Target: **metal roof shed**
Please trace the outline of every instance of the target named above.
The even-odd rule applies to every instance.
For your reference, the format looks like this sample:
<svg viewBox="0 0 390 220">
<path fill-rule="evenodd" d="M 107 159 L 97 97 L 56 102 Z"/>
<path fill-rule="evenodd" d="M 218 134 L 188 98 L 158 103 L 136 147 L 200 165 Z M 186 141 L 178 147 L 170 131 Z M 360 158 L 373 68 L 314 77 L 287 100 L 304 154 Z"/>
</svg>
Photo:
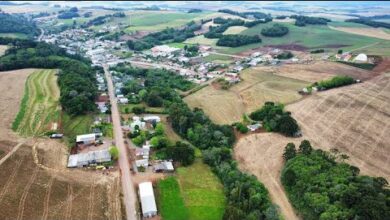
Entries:
<svg viewBox="0 0 390 220">
<path fill-rule="evenodd" d="M 157 215 L 157 209 L 155 201 L 154 193 L 153 189 L 152 184 L 151 182 L 144 182 L 139 184 L 139 193 L 141 202 L 142 212 L 144 217 L 148 218 Z"/>
</svg>

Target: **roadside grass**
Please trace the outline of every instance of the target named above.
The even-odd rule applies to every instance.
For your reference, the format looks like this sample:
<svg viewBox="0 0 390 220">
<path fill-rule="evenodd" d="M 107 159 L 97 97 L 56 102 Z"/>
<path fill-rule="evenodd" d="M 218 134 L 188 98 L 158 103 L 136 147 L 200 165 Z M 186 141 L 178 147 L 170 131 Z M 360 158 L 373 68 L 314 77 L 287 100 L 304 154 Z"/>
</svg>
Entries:
<svg viewBox="0 0 390 220">
<path fill-rule="evenodd" d="M 160 211 L 162 216 L 164 220 L 183 220 L 189 218 L 189 212 L 186 206 L 185 206 L 183 198 L 180 191 L 180 187 L 175 177 L 169 177 L 159 181 L 158 184 L 158 202 Z"/>
<path fill-rule="evenodd" d="M 57 83 L 57 77 L 55 74 L 56 70 L 48 69 L 50 70 L 37 70 L 28 77 L 26 81 L 25 93 L 22 100 L 20 109 L 12 125 L 13 129 L 23 136 L 40 136 L 51 129 L 51 124 L 54 122 L 58 122 L 60 110 L 59 101 L 59 89 Z"/>
<path fill-rule="evenodd" d="M 146 103 L 141 103 L 139 104 L 120 104 L 119 106 L 119 110 L 121 114 L 126 114 L 126 111 L 128 111 L 128 113 L 132 113 L 132 109 L 135 107 L 145 107 L 145 113 L 156 114 L 164 114 L 164 108 L 160 107 L 150 107 L 145 104 Z"/>
<path fill-rule="evenodd" d="M 177 168 L 177 176 L 186 207 L 188 208 L 190 220 L 197 220 L 201 219 L 206 220 L 221 220 L 225 209 L 225 196 L 223 191 L 223 187 L 218 178 L 214 175 L 209 167 L 203 163 L 201 159 L 197 158 L 192 166 Z"/>
</svg>

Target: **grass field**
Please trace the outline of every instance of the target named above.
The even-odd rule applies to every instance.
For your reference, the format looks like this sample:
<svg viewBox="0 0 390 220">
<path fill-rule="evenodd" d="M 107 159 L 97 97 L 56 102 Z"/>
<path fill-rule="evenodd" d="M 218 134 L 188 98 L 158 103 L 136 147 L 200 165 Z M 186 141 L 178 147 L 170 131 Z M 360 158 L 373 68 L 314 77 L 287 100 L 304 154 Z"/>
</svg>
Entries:
<svg viewBox="0 0 390 220">
<path fill-rule="evenodd" d="M 220 63 L 225 64 L 223 63 L 227 64 L 231 63 L 233 61 L 232 57 L 228 56 L 221 55 L 217 54 L 210 54 L 210 55 L 203 58 L 204 61 L 209 62 L 213 62 Z"/>
<path fill-rule="evenodd" d="M 0 37 L 6 37 L 15 38 L 26 39 L 28 38 L 26 34 L 20 33 L 0 33 Z"/>
<path fill-rule="evenodd" d="M 90 132 L 90 129 L 93 122 L 93 118 L 92 115 L 84 115 L 80 116 L 72 117 L 64 113 L 65 114 L 62 114 L 61 120 L 63 132 L 66 136 L 70 137 L 70 138 L 80 134 L 84 134 Z"/>
<path fill-rule="evenodd" d="M 217 41 L 219 40 L 217 39 L 210 39 L 206 38 L 202 35 L 197 36 L 192 38 L 187 39 L 184 43 L 193 44 L 199 44 L 204 45 L 215 46 Z"/>
<path fill-rule="evenodd" d="M 225 209 L 225 198 L 223 190 L 223 187 L 218 179 L 212 172 L 208 166 L 206 165 L 198 158 L 193 165 L 186 167 L 181 167 L 177 169 L 177 176 L 180 186 L 182 195 L 186 206 L 189 212 L 189 220 L 197 220 L 201 219 L 206 220 L 221 220 Z"/>
<path fill-rule="evenodd" d="M 4 55 L 5 52 L 8 48 L 8 46 L 4 45 L 0 45 L 0 56 Z"/>
<path fill-rule="evenodd" d="M 132 113 L 132 109 L 135 107 L 145 107 L 146 114 L 147 113 L 163 113 L 164 109 L 165 108 L 159 107 L 149 107 L 144 103 L 140 103 L 142 104 L 121 104 L 119 105 L 119 109 L 120 113 L 124 114 L 127 113 Z"/>
<path fill-rule="evenodd" d="M 224 35 L 233 34 L 238 34 L 242 32 L 247 29 L 247 27 L 241 26 L 234 26 L 230 27 L 223 33 Z"/>
<path fill-rule="evenodd" d="M 20 109 L 12 125 L 13 129 L 24 136 L 38 136 L 42 135 L 47 131 L 51 130 L 51 126 L 53 122 L 58 122 L 60 113 L 59 100 L 60 92 L 57 83 L 56 70 L 38 70 L 29 76 L 26 82 L 25 92 Z"/>
<path fill-rule="evenodd" d="M 169 177 L 165 179 L 158 182 L 158 202 L 160 211 L 162 216 L 164 220 L 179 220 L 188 219 L 189 214 L 187 208 L 184 203 L 184 201 L 181 195 L 180 187 L 175 177 Z"/>
<path fill-rule="evenodd" d="M 272 101 L 284 103 L 284 104 L 294 102 L 302 97 L 296 92 L 311 83 L 305 81 L 277 75 L 273 73 L 273 69 L 257 67 L 244 70 L 240 75 L 243 81 L 227 90 L 217 89 L 212 86 L 206 87 L 184 98 L 186 103 L 193 108 L 196 107 L 202 108 L 209 117 L 215 122 L 221 124 L 229 124 L 241 120 L 242 114 L 251 112 L 260 107 L 267 101 Z"/>
</svg>

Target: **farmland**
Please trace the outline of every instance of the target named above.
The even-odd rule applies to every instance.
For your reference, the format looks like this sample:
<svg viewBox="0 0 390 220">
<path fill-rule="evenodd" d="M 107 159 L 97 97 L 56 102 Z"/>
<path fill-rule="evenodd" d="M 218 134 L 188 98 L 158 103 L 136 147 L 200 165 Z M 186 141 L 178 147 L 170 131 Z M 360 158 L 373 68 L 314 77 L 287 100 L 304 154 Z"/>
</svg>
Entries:
<svg viewBox="0 0 390 220">
<path fill-rule="evenodd" d="M 60 110 L 58 102 L 59 96 L 59 89 L 57 85 L 57 78 L 55 75 L 56 70 L 39 70 L 30 75 L 27 80 L 23 99 L 22 100 L 21 107 L 12 126 L 14 130 L 24 136 L 38 136 L 43 134 L 52 128 L 52 123 L 58 122 L 59 118 Z"/>
<path fill-rule="evenodd" d="M 15 38 L 26 39 L 27 37 L 27 35 L 22 33 L 0 33 L 0 37 L 6 37 Z"/>
<path fill-rule="evenodd" d="M 225 207 L 225 197 L 223 193 L 223 188 L 218 179 L 211 171 L 209 167 L 203 163 L 200 159 L 197 159 L 194 164 L 188 167 L 182 167 L 178 168 L 178 181 L 180 185 L 185 204 L 189 212 L 189 219 L 192 220 L 204 219 L 211 220 L 217 220 L 222 219 Z"/>
<path fill-rule="evenodd" d="M 335 30 L 353 34 L 365 36 L 382 39 L 386 40 L 390 40 L 390 34 L 385 32 L 384 30 L 378 28 L 374 28 L 366 27 L 368 28 L 354 27 L 337 27 L 329 26 L 329 28 Z"/>
<path fill-rule="evenodd" d="M 184 100 L 192 107 L 201 107 L 209 117 L 215 122 L 221 124 L 229 124 L 240 120 L 244 113 L 248 113 L 262 106 L 267 101 L 273 101 L 287 104 L 298 100 L 302 97 L 296 92 L 300 89 L 310 84 L 309 82 L 276 75 L 272 69 L 260 67 L 254 67 L 256 68 L 245 69 L 240 75 L 243 81 L 227 90 L 223 90 L 209 86 L 202 89 L 191 95 L 187 96 Z"/>
<path fill-rule="evenodd" d="M 0 56 L 2 56 L 8 48 L 8 46 L 4 45 L 0 45 Z"/>
<path fill-rule="evenodd" d="M 158 182 L 158 194 L 161 214 L 165 220 L 175 220 L 188 219 L 188 210 L 185 205 L 182 197 L 180 191 L 180 187 L 177 181 L 174 177 L 169 177 L 165 179 Z"/>
</svg>

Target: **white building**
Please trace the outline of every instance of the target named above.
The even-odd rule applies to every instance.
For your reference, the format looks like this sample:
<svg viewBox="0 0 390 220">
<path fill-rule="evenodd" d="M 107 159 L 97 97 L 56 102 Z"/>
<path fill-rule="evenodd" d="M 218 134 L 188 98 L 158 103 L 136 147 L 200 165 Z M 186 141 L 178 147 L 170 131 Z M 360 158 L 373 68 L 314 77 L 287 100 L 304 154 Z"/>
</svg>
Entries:
<svg viewBox="0 0 390 220">
<path fill-rule="evenodd" d="M 96 134 L 94 133 L 90 133 L 92 134 L 77 135 L 76 138 L 76 143 L 89 144 L 93 144 L 96 140 Z"/>
<path fill-rule="evenodd" d="M 170 47 L 166 45 L 162 45 L 160 46 L 156 46 L 152 48 L 151 47 L 152 56 L 156 57 L 159 56 L 168 56 L 181 49 L 178 48 Z"/>
<path fill-rule="evenodd" d="M 366 54 L 360 53 L 362 54 L 358 54 L 354 59 L 355 62 L 364 63 L 368 62 L 368 58 Z"/>
<path fill-rule="evenodd" d="M 120 104 L 128 104 L 129 101 L 128 98 L 119 98 L 118 101 Z"/>
<path fill-rule="evenodd" d="M 157 215 L 157 208 L 154 195 L 153 187 L 151 182 L 144 182 L 139 184 L 139 193 L 141 204 L 142 211 L 143 217 L 148 218 L 152 217 L 156 215 Z"/>
<path fill-rule="evenodd" d="M 149 165 L 149 160 L 147 159 L 139 159 L 141 160 L 136 160 L 135 162 L 137 167 L 142 167 L 147 168 Z"/>
<path fill-rule="evenodd" d="M 155 116 L 151 115 L 152 116 L 145 116 L 144 115 L 143 120 L 150 123 L 155 122 L 157 123 L 161 121 L 160 117 L 159 116 Z"/>
</svg>

